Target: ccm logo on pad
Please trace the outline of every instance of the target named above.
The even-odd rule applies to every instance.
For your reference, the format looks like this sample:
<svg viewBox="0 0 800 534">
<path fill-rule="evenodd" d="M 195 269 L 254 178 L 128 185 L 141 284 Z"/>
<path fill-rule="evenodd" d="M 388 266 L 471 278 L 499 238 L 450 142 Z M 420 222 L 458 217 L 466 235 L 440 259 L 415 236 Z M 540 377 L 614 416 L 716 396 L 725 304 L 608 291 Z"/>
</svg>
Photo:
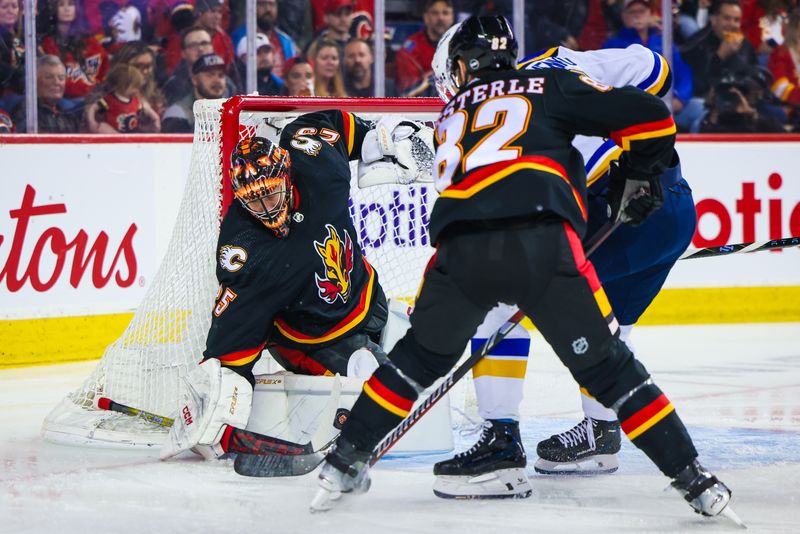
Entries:
<svg viewBox="0 0 800 534">
<path fill-rule="evenodd" d="M 182 410 L 182 414 L 184 419 L 185 425 L 188 426 L 192 424 L 193 422 L 192 416 L 188 406 L 184 406 Z"/>
</svg>

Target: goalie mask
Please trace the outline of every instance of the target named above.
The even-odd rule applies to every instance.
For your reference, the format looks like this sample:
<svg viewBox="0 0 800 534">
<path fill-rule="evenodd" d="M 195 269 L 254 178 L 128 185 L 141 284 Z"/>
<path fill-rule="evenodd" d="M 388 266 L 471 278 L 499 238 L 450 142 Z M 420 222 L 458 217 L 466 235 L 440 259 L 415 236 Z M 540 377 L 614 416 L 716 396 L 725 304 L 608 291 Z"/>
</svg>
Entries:
<svg viewBox="0 0 800 534">
<path fill-rule="evenodd" d="M 243 206 L 278 237 L 282 238 L 288 235 L 293 196 L 293 189 L 290 177 L 291 160 L 288 152 L 264 137 L 250 137 L 239 142 L 231 155 L 231 177 L 234 196 L 241 202 Z"/>
</svg>

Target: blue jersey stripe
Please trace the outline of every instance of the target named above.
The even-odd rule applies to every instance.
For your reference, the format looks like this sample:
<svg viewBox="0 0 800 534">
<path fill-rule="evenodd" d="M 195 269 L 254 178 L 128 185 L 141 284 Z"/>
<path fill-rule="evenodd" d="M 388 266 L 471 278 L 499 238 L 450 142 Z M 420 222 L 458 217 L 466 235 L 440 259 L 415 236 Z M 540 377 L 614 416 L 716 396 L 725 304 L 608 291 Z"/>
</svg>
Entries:
<svg viewBox="0 0 800 534">
<path fill-rule="evenodd" d="M 607 139 L 592 155 L 586 163 L 585 165 L 585 169 L 587 173 L 592 169 L 599 159 L 605 155 L 608 151 L 608 150 L 616 145 L 613 140 Z"/>
<path fill-rule="evenodd" d="M 514 356 L 526 358 L 528 354 L 530 346 L 530 338 L 508 338 L 503 340 L 489 352 L 489 355 L 502 356 Z M 471 341 L 471 349 L 473 352 L 479 350 L 488 339 L 474 338 Z"/>
<path fill-rule="evenodd" d="M 661 69 L 661 63 L 659 55 L 655 52 L 651 51 L 654 57 L 654 65 L 652 70 L 650 74 L 644 81 L 637 85 L 637 88 L 644 90 L 646 90 L 659 78 Z"/>
</svg>

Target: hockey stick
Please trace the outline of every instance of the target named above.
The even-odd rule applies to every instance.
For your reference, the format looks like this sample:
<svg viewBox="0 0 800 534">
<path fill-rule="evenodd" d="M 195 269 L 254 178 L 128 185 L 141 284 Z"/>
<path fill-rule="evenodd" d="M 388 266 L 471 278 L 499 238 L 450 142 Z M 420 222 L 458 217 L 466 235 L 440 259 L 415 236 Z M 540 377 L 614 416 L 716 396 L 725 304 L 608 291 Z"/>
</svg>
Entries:
<svg viewBox="0 0 800 534">
<path fill-rule="evenodd" d="M 305 445 L 284 440 L 241 429 L 229 427 L 230 431 L 225 433 L 227 441 L 224 445 L 226 452 L 233 452 L 242 454 L 257 455 L 273 454 L 282 455 L 298 455 L 309 454 L 314 451 L 313 440 Z M 98 408 L 123 414 L 134 417 L 138 417 L 150 423 L 167 428 L 173 425 L 174 419 L 124 405 L 105 397 L 99 397 L 94 405 Z"/>
<path fill-rule="evenodd" d="M 679 258 L 679 260 L 700 258 L 733 254 L 738 253 L 749 253 L 767 250 L 773 250 L 797 246 L 800 246 L 800 236 L 760 242 L 743 243 L 696 249 L 687 249 Z"/>
<path fill-rule="evenodd" d="M 524 312 L 517 310 L 479 349 L 474 352 L 457 368 L 441 382 L 439 386 L 380 443 L 373 452 L 368 465 L 373 465 L 394 446 L 397 441 L 437 402 L 487 354 L 496 347 L 525 316 Z M 282 460 L 276 460 L 274 456 L 248 457 L 248 476 L 262 477 L 283 476 L 295 476 L 311 473 L 324 459 L 325 453 L 320 451 L 309 454 L 286 457 Z M 593 251 L 618 227 L 619 223 L 606 223 L 589 241 Z M 245 462 L 237 457 L 237 463 Z"/>
<path fill-rule="evenodd" d="M 314 470 L 323 460 L 328 450 L 333 444 L 338 436 L 338 428 L 341 428 L 337 415 L 341 390 L 341 382 L 338 375 L 336 375 L 329 400 L 321 413 L 319 426 L 307 445 L 307 450 L 299 454 L 254 454 L 250 453 L 238 454 L 234 462 L 234 469 L 237 474 L 254 477 L 268 477 L 299 476 Z M 332 424 L 326 424 L 329 420 Z"/>
<path fill-rule="evenodd" d="M 517 310 L 479 349 L 471 354 L 464 362 L 442 381 L 440 385 L 432 391 L 430 395 L 395 428 L 373 451 L 368 465 L 372 466 L 393 447 L 396 442 L 426 413 L 462 378 L 486 355 L 493 349 L 521 322 L 525 315 L 522 310 Z"/>
<path fill-rule="evenodd" d="M 619 227 L 622 223 L 621 221 L 613 222 L 609 220 L 584 244 L 585 255 L 588 257 L 590 255 Z"/>
</svg>

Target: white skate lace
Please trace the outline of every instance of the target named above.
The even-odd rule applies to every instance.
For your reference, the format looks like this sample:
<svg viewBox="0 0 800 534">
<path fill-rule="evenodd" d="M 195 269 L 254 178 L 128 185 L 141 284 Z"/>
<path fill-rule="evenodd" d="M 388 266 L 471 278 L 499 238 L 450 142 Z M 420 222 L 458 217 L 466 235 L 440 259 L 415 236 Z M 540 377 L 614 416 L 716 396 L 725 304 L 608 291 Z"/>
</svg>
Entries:
<svg viewBox="0 0 800 534">
<path fill-rule="evenodd" d="M 489 436 L 492 425 L 489 421 L 484 421 L 481 426 L 482 426 L 482 433 L 480 437 L 476 443 L 466 451 L 456 454 L 454 458 L 462 458 L 468 456 L 477 450 L 485 441 Z"/>
<path fill-rule="evenodd" d="M 560 441 L 564 447 L 570 447 L 575 446 L 585 439 L 588 441 L 589 449 L 594 451 L 596 447 L 593 427 L 594 421 L 590 418 L 587 417 L 570 430 L 561 433 L 555 436 Z"/>
</svg>

